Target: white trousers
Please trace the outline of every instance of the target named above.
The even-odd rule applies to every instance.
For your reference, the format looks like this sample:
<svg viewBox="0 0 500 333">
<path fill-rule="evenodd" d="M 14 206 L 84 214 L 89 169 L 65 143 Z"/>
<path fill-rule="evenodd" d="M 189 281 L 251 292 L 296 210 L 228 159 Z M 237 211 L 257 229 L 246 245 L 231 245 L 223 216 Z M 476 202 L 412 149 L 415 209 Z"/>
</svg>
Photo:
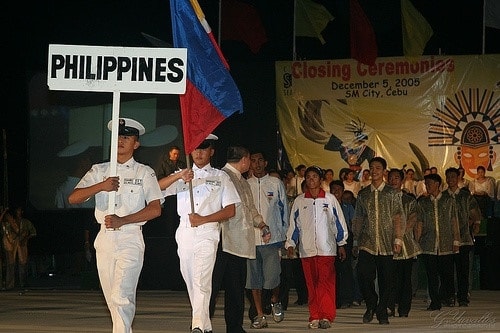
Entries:
<svg viewBox="0 0 500 333">
<path fill-rule="evenodd" d="M 143 266 L 144 254 L 145 247 L 141 227 L 134 225 L 121 227 L 121 230 L 111 231 L 102 228 L 97 236 L 94 244 L 96 251 L 97 268 L 101 286 L 107 305 L 111 315 L 113 326 L 113 333 L 132 333 L 132 323 L 135 315 L 136 307 L 136 291 L 140 274 Z"/>
<path fill-rule="evenodd" d="M 186 285 L 192 309 L 192 328 L 199 328 L 203 331 L 211 331 L 212 327 L 209 315 L 209 305 L 212 287 L 212 275 L 215 262 L 218 243 L 220 237 L 218 223 L 210 223 L 197 227 L 190 227 L 181 222 L 176 232 L 176 239 L 178 247 L 178 253 L 180 260 L 180 270 Z"/>
</svg>

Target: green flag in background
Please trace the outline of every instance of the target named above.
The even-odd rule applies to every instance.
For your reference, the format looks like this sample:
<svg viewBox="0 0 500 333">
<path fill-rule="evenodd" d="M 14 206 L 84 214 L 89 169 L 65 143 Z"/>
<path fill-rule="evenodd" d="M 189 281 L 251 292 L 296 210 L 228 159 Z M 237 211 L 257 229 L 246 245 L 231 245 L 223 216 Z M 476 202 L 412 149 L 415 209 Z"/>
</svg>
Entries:
<svg viewBox="0 0 500 333">
<path fill-rule="evenodd" d="M 294 35 L 304 37 L 311 37 L 318 38 L 324 45 L 326 42 L 322 36 L 321 33 L 326 27 L 328 23 L 334 19 L 331 13 L 322 5 L 310 0 L 296 0 L 295 23 L 296 30 Z"/>
</svg>

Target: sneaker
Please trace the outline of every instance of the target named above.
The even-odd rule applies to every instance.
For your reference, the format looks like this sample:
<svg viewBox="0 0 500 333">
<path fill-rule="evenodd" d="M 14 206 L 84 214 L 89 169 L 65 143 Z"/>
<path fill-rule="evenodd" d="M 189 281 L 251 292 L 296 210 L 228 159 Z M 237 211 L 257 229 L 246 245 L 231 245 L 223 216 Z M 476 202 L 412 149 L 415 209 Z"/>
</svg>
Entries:
<svg viewBox="0 0 500 333">
<path fill-rule="evenodd" d="M 319 327 L 319 322 L 321 321 L 317 320 L 311 320 L 313 321 L 309 322 L 308 327 L 310 329 L 318 329 Z"/>
<path fill-rule="evenodd" d="M 268 327 L 267 321 L 265 316 L 256 316 L 253 321 L 251 325 L 252 328 L 259 329 L 263 328 Z"/>
<path fill-rule="evenodd" d="M 284 314 L 281 302 L 271 303 L 272 310 L 273 320 L 278 323 L 281 322 L 284 318 Z"/>
<path fill-rule="evenodd" d="M 329 320 L 327 319 L 323 319 L 319 321 L 319 327 L 322 329 L 326 329 L 331 327 L 331 324 Z"/>
</svg>

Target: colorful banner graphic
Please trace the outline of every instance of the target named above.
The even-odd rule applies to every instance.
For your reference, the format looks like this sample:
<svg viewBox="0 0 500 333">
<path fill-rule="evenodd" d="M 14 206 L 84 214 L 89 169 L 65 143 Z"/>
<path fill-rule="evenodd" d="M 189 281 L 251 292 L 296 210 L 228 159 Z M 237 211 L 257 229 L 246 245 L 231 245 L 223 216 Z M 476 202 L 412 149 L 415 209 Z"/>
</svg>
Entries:
<svg viewBox="0 0 500 333">
<path fill-rule="evenodd" d="M 483 165 L 486 169 L 486 175 L 500 179 L 500 55 L 482 55 L 478 56 L 427 56 L 416 58 L 391 57 L 377 59 L 375 65 L 369 66 L 352 60 L 276 61 L 277 111 L 280 131 L 285 150 L 292 165 L 317 165 L 323 168 L 332 168 L 337 174 L 343 168 L 358 170 L 368 168 L 368 160 L 374 156 L 381 156 L 388 160 L 388 168 L 413 168 L 419 178 L 426 167 L 435 166 L 443 177 L 445 168 L 463 166 L 466 172 L 466 178 L 475 179 L 477 165 Z"/>
</svg>

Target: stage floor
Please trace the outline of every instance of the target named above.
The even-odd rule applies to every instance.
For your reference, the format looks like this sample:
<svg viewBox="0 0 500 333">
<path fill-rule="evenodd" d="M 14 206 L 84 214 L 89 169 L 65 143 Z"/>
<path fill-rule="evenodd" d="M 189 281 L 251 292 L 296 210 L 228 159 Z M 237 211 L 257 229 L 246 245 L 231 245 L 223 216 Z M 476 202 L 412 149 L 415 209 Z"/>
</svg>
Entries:
<svg viewBox="0 0 500 333">
<path fill-rule="evenodd" d="M 36 333 L 111 332 L 112 328 L 110 318 L 101 291 L 61 290 L 29 290 L 24 292 L 14 291 L 4 291 L 0 293 L 0 332 L 13 333 Z M 364 306 L 338 310 L 336 320 L 330 329 L 344 332 L 434 332 L 439 331 L 458 332 L 477 332 L 500 331 L 500 309 L 499 305 L 500 291 L 473 290 L 470 307 L 444 308 L 440 311 L 426 311 L 425 290 L 418 293 L 413 302 L 409 318 L 390 318 L 390 325 L 379 325 L 375 318 L 371 324 L 362 324 L 362 316 L 365 310 Z M 137 309 L 133 329 L 134 333 L 150 332 L 189 332 L 190 320 L 190 308 L 186 291 L 143 291 L 139 290 L 137 294 Z M 299 306 L 291 304 L 286 312 L 284 321 L 277 323 L 268 318 L 269 327 L 261 330 L 251 329 L 247 313 L 244 319 L 244 327 L 247 332 L 307 332 L 308 311 L 307 306 Z M 213 323 L 215 333 L 224 333 L 225 329 L 222 305 L 223 301 L 221 294 Z M 295 293 L 292 289 L 291 302 L 295 301 Z"/>
</svg>

